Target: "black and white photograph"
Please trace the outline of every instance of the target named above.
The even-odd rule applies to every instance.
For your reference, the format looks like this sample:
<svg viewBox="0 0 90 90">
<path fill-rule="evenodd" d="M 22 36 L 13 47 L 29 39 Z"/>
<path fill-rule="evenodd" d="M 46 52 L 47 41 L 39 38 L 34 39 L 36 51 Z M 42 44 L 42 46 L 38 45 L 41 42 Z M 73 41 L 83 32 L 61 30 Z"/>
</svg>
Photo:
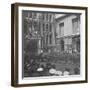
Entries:
<svg viewBox="0 0 90 90">
<path fill-rule="evenodd" d="M 34 85 L 50 85 L 67 83 L 82 83 L 87 82 L 87 8 L 85 7 L 65 6 L 49 5 L 29 4 L 17 4 L 19 3 L 15 4 L 14 9 L 12 6 L 12 10 L 14 10 L 13 14 L 13 24 L 12 29 L 14 32 L 12 31 L 12 38 L 13 36 L 12 43 L 12 60 L 15 60 L 13 61 L 12 62 L 12 83 L 14 83 L 14 86 L 19 86 L 19 85 L 23 86 Z"/>
<path fill-rule="evenodd" d="M 42 12 L 24 11 L 22 11 L 22 28 L 23 36 L 22 34 L 23 42 L 22 44 L 23 46 L 22 50 L 23 49 L 22 53 L 23 59 L 23 64 L 24 62 L 22 69 L 23 67 L 23 77 L 34 77 L 51 76 L 56 76 L 75 75 L 80 75 L 80 39 L 81 19 L 80 21 L 81 14 L 73 14 L 69 13 L 61 14 L 63 13 L 58 14 L 56 13 Z"/>
</svg>

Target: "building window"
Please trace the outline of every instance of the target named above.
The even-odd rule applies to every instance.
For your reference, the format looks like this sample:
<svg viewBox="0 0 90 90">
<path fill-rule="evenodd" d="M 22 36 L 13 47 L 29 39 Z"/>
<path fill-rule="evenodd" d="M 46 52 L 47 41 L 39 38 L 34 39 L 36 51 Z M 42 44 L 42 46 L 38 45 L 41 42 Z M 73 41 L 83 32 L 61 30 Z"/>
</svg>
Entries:
<svg viewBox="0 0 90 90">
<path fill-rule="evenodd" d="M 49 36 L 50 40 L 50 44 L 52 44 L 52 34 Z"/>
<path fill-rule="evenodd" d="M 79 33 L 80 23 L 79 22 L 79 18 L 76 18 L 72 20 L 73 32 L 73 34 L 75 34 Z"/>
<path fill-rule="evenodd" d="M 28 13 L 28 18 L 32 18 L 32 13 Z"/>
<path fill-rule="evenodd" d="M 50 23 L 52 20 L 52 15 L 50 15 L 50 19 L 49 17 Z"/>
<path fill-rule="evenodd" d="M 80 52 L 80 37 L 76 37 L 72 38 L 73 50 L 73 52 Z"/>
<path fill-rule="evenodd" d="M 37 13 L 36 19 L 37 17 L 39 21 L 41 18 L 41 14 L 39 13 Z"/>
<path fill-rule="evenodd" d="M 52 30 L 52 24 L 50 24 L 50 28 L 49 26 L 50 29 L 50 33 Z"/>
<path fill-rule="evenodd" d="M 60 23 L 59 25 L 60 33 L 60 37 L 64 36 L 64 23 Z"/>
<path fill-rule="evenodd" d="M 45 26 L 44 28 L 45 24 L 43 22 L 43 31 L 45 31 Z"/>
<path fill-rule="evenodd" d="M 44 20 L 44 14 L 42 14 L 42 20 Z"/>
<path fill-rule="evenodd" d="M 38 28 L 39 34 L 41 34 L 41 23 L 39 21 L 38 25 L 39 23 Z"/>
<path fill-rule="evenodd" d="M 46 30 L 48 30 L 48 24 L 46 24 Z"/>
<path fill-rule="evenodd" d="M 36 19 L 37 15 L 36 13 L 33 13 L 33 19 Z"/>
<path fill-rule="evenodd" d="M 48 21 L 48 14 L 46 14 L 46 21 Z"/>
<path fill-rule="evenodd" d="M 72 38 L 66 38 L 65 41 L 65 51 L 72 53 Z"/>
<path fill-rule="evenodd" d="M 48 35 L 46 35 L 46 44 L 48 44 Z"/>
<path fill-rule="evenodd" d="M 64 40 L 62 38 L 60 42 L 61 44 L 61 51 L 64 51 Z"/>
</svg>

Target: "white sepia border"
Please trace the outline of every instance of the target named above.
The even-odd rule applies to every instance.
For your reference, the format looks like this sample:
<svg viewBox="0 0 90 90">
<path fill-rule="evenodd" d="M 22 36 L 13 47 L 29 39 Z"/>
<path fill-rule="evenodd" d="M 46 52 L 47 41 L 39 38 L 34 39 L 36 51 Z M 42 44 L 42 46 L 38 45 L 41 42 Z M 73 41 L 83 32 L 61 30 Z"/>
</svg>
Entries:
<svg viewBox="0 0 90 90">
<path fill-rule="evenodd" d="M 19 6 L 18 9 L 19 26 L 18 27 L 19 32 L 18 36 L 19 34 L 18 38 L 19 36 L 18 45 L 19 46 L 18 53 L 19 51 L 18 56 L 19 56 L 18 59 L 18 83 L 21 84 L 29 84 L 40 83 L 55 82 L 63 82 L 72 81 L 76 81 L 85 80 L 85 10 L 80 10 L 74 9 L 76 10 L 70 9 L 64 9 L 60 8 L 62 9 L 58 8 L 57 9 L 53 8 L 49 8 L 33 7 L 27 7 Z M 37 78 L 39 77 L 25 78 L 23 80 L 22 75 L 22 10 L 27 10 L 40 11 L 44 11 L 57 12 L 72 13 L 81 13 L 81 28 L 80 32 L 81 42 L 80 46 L 81 44 L 81 51 L 80 56 L 81 54 L 80 60 L 81 58 L 80 63 L 81 64 L 80 67 L 81 65 L 80 69 L 81 73 L 80 71 L 81 74 L 80 75 L 62 76 L 58 77 L 60 76 L 57 77 L 53 76 L 45 77 L 41 77 Z"/>
</svg>

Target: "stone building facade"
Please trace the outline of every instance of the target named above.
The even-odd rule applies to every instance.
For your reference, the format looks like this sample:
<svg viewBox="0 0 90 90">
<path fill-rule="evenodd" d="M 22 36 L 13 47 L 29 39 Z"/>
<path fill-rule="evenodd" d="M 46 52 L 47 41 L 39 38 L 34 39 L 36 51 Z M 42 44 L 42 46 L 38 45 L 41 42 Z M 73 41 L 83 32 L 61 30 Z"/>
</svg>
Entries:
<svg viewBox="0 0 90 90">
<path fill-rule="evenodd" d="M 35 51 L 34 52 L 34 53 L 38 53 L 39 54 L 43 52 L 47 52 L 50 51 L 49 48 L 51 49 L 52 46 L 55 46 L 55 14 L 49 13 L 44 13 L 46 12 L 41 13 L 37 12 L 30 12 L 28 11 L 27 13 L 27 11 L 23 13 L 24 19 L 24 31 L 27 31 L 27 33 L 25 37 L 27 36 L 27 40 L 31 41 L 30 42 L 30 43 L 35 42 L 35 44 L 33 45 L 37 45 L 35 47 L 33 46 L 31 46 L 31 52 Z M 37 48 L 37 49 L 32 51 L 32 48 L 35 48 L 33 49 Z"/>
<path fill-rule="evenodd" d="M 25 38 L 30 41 L 29 45 L 31 48 L 30 47 L 31 54 L 32 52 L 37 54 L 37 53 L 39 54 L 43 52 L 60 52 L 65 51 L 71 53 L 76 52 L 80 52 L 80 25 L 81 27 L 80 22 L 81 24 L 80 19 L 80 14 L 60 14 L 41 12 L 32 12 L 28 11 L 27 13 L 27 11 L 23 13 L 24 19 L 23 17 L 24 23 L 24 33 L 25 31 L 24 35 L 26 32 Z M 33 42 L 33 46 L 32 44 Z"/>
<path fill-rule="evenodd" d="M 80 14 L 64 14 L 64 15 L 59 17 L 59 14 L 57 18 L 56 16 L 56 29 L 57 35 L 56 40 L 57 44 L 56 42 L 57 48 L 57 50 L 60 51 L 65 51 L 71 53 L 76 52 L 80 52 L 80 28 L 81 30 L 80 25 L 81 27 L 80 23 L 81 25 L 80 18 Z"/>
</svg>

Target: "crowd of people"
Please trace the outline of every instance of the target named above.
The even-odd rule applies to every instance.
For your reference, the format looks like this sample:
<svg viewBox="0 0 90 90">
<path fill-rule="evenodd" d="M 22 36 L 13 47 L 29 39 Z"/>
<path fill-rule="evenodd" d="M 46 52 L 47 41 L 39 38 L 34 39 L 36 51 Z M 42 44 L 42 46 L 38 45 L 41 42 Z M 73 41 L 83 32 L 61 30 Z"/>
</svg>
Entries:
<svg viewBox="0 0 90 90">
<path fill-rule="evenodd" d="M 43 54 L 38 56 L 34 56 L 34 57 L 27 60 L 27 62 L 25 59 L 24 68 L 24 76 L 27 77 L 32 77 L 47 76 L 59 76 L 74 75 L 79 75 L 80 73 L 80 58 L 79 56 L 81 55 L 74 54 L 70 55 L 72 54 L 64 53 L 58 53 L 60 54 L 54 53 L 50 53 L 52 54 L 43 55 Z"/>
</svg>

